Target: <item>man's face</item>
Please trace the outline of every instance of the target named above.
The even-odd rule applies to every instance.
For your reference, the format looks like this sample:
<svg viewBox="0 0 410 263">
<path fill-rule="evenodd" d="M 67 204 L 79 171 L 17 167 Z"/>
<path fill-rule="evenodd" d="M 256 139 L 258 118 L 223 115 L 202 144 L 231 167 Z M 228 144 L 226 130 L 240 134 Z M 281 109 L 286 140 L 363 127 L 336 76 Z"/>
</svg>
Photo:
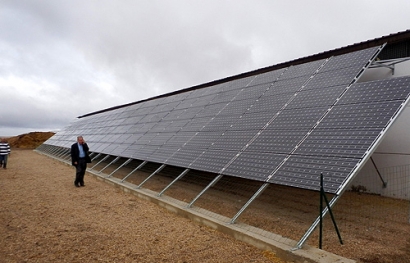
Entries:
<svg viewBox="0 0 410 263">
<path fill-rule="evenodd" d="M 77 140 L 79 144 L 83 144 L 84 143 L 84 139 L 81 137 L 80 136 Z"/>
</svg>

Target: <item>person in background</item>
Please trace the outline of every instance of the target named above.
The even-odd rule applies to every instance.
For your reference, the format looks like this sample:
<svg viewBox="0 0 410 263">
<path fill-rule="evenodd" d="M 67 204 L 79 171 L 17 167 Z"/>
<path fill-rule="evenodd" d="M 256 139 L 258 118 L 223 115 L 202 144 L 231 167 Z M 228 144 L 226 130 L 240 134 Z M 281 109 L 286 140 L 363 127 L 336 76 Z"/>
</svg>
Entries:
<svg viewBox="0 0 410 263">
<path fill-rule="evenodd" d="M 2 138 L 0 141 L 0 167 L 2 167 L 5 169 L 6 169 L 8 156 L 10 153 L 11 152 L 10 147 L 8 143 L 5 138 Z"/>
<path fill-rule="evenodd" d="M 72 145 L 71 148 L 71 155 L 72 165 L 76 167 L 76 174 L 74 184 L 76 187 L 85 186 L 84 181 L 84 177 L 87 167 L 87 163 L 91 163 L 91 159 L 88 152 L 89 148 L 82 136 L 78 136 L 77 138 L 77 142 Z"/>
</svg>

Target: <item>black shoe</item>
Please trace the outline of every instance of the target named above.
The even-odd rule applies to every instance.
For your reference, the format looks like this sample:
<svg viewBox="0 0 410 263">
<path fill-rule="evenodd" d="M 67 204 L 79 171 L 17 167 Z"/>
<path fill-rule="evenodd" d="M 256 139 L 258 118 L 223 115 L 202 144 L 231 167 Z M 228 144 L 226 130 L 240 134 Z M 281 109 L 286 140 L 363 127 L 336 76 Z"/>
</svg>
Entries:
<svg viewBox="0 0 410 263">
<path fill-rule="evenodd" d="M 81 187 L 79 185 L 75 185 L 75 187 Z"/>
<path fill-rule="evenodd" d="M 79 186 L 83 187 L 86 185 L 83 184 Z"/>
</svg>

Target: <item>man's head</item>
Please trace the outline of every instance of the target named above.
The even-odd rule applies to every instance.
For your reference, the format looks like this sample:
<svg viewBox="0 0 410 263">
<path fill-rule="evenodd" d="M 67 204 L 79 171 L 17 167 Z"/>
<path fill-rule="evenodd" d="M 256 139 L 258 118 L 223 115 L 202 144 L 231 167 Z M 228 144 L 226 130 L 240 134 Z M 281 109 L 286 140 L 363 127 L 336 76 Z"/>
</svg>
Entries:
<svg viewBox="0 0 410 263">
<path fill-rule="evenodd" d="M 77 141 L 79 144 L 83 144 L 84 142 L 84 140 L 82 136 L 78 136 L 77 139 Z"/>
<path fill-rule="evenodd" d="M 3 143 L 7 142 L 6 139 L 7 138 L 1 138 L 1 142 Z"/>
</svg>

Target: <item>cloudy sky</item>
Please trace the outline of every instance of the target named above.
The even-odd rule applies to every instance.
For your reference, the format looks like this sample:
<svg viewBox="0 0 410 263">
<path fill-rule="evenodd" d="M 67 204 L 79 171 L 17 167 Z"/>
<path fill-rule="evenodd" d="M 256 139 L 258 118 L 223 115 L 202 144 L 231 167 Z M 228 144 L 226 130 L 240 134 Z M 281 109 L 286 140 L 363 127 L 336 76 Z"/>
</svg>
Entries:
<svg viewBox="0 0 410 263">
<path fill-rule="evenodd" d="M 78 116 L 98 110 L 147 98 L 260 68 L 409 29 L 410 0 L 382 1 L 367 0 L 331 1 L 327 0 L 293 1 L 256 0 L 252 1 L 234 0 L 75 0 L 0 0 L 0 136 L 12 136 L 34 131 L 57 131 L 67 125 Z"/>
</svg>

